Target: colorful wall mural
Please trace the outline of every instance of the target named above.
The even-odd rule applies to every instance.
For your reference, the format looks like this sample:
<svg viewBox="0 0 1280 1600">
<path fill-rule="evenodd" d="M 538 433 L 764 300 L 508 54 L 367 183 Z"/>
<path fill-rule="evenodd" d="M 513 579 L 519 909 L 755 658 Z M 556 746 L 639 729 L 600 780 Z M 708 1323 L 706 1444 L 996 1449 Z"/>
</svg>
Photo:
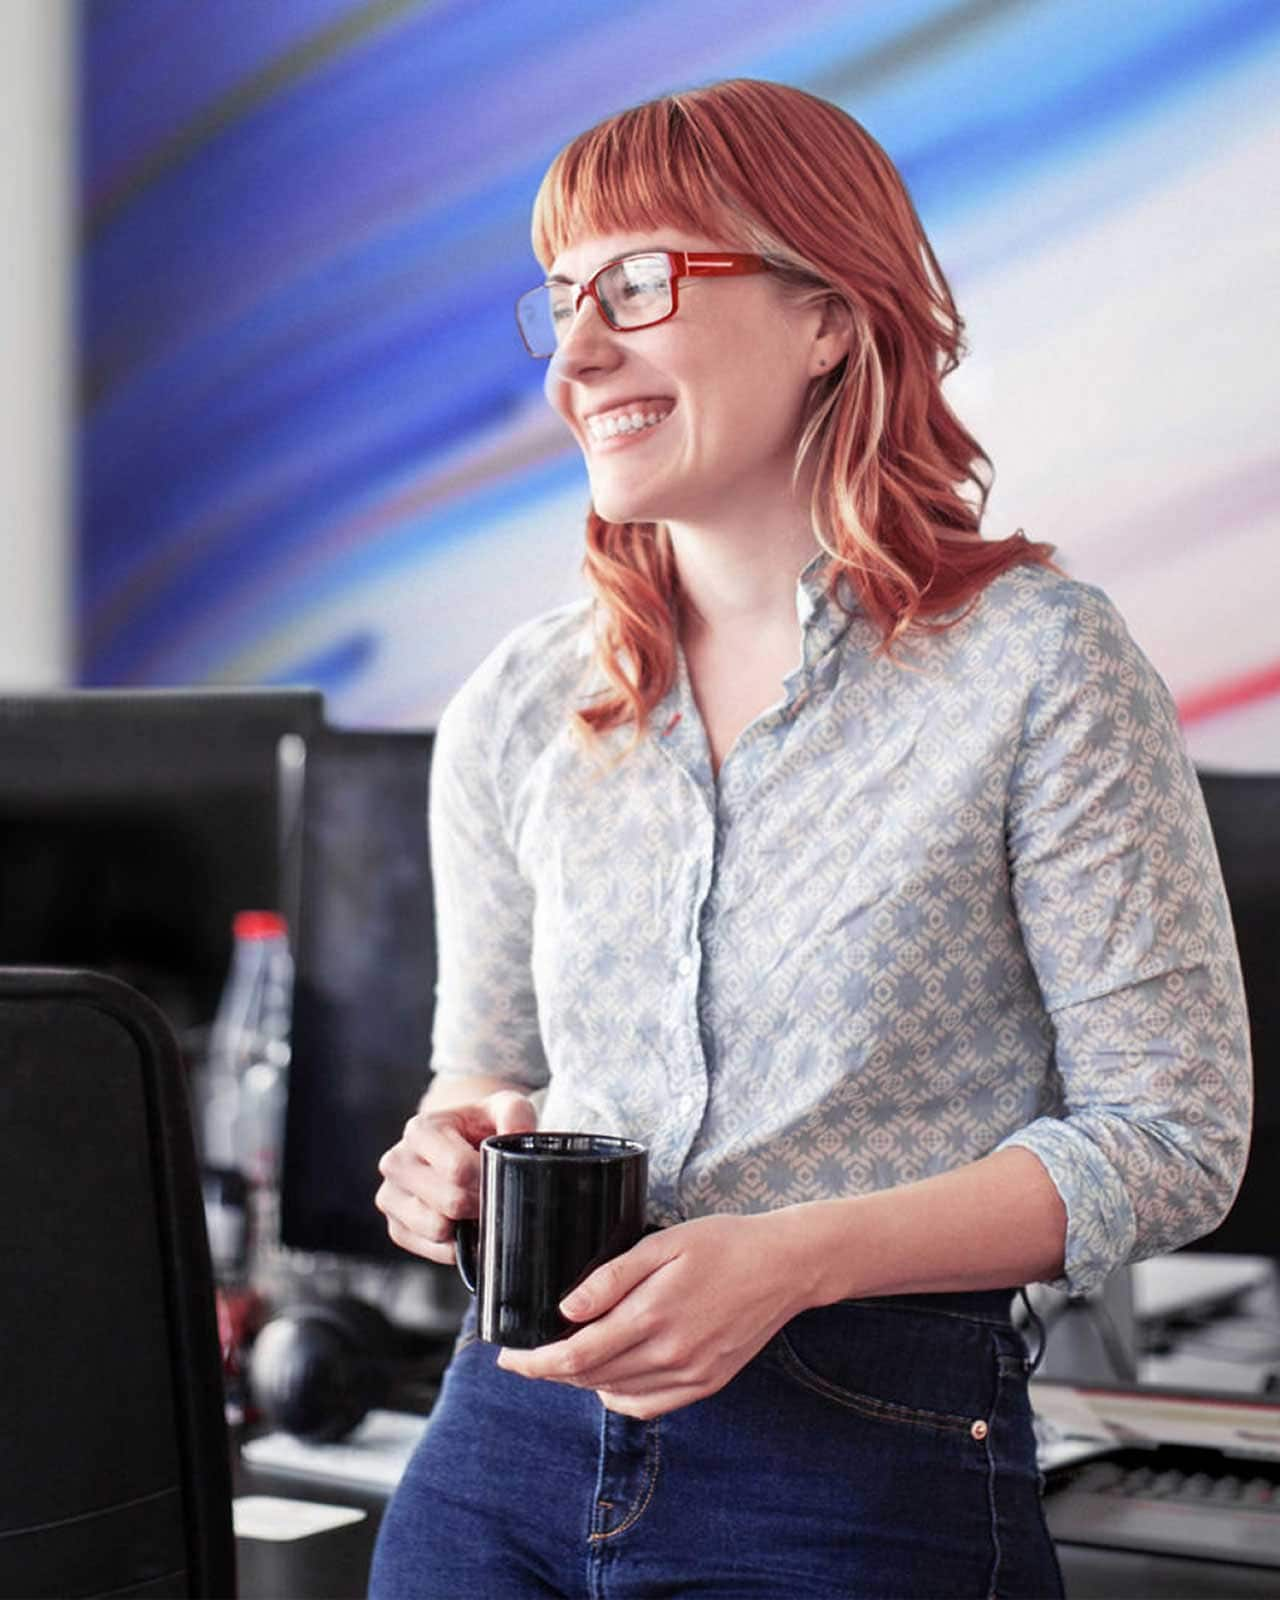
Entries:
<svg viewBox="0 0 1280 1600">
<path fill-rule="evenodd" d="M 670 88 L 737 74 L 782 79 L 834 99 L 858 117 L 899 162 L 968 322 L 971 355 L 951 380 L 953 402 L 996 462 L 987 531 L 1054 540 L 1066 568 L 1110 591 L 1176 694 L 1195 756 L 1211 765 L 1273 767 L 1280 763 L 1280 458 L 1275 390 L 1280 217 L 1272 197 L 1280 150 L 1280 8 L 1270 0 L 848 0 L 792 6 L 756 0 L 526 3 L 522 0 L 83 0 L 82 43 L 80 550 L 77 612 L 84 684 L 311 683 L 325 689 L 333 720 L 352 725 L 432 723 L 457 683 L 511 625 L 576 592 L 586 475 L 515 335 L 511 302 L 541 275 L 528 246 L 528 210 L 542 169 L 567 138 L 608 112 Z"/>
</svg>

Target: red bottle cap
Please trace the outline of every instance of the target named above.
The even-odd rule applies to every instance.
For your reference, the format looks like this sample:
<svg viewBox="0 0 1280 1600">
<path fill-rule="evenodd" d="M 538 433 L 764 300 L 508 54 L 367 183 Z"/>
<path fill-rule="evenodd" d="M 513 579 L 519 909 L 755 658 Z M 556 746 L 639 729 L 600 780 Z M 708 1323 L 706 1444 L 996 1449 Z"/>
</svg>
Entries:
<svg viewBox="0 0 1280 1600">
<path fill-rule="evenodd" d="M 233 934 L 236 939 L 259 940 L 287 935 L 287 925 L 283 916 L 276 911 L 258 910 L 247 910 L 236 913 L 233 919 Z"/>
</svg>

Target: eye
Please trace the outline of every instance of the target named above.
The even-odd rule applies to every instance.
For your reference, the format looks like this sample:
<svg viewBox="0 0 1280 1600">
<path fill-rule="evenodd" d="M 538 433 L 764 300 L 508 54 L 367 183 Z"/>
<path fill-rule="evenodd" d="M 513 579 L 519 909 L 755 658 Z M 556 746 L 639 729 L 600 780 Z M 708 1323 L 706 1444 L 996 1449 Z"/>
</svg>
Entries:
<svg viewBox="0 0 1280 1600">
<path fill-rule="evenodd" d="M 667 280 L 664 262 L 651 258 L 641 258 L 622 263 L 616 270 L 616 278 L 621 280 L 620 286 L 623 293 L 630 296 L 649 295 L 665 291 Z"/>
<path fill-rule="evenodd" d="M 558 293 L 549 293 L 548 298 L 551 319 L 554 324 L 562 324 L 572 321 L 574 314 L 574 295 L 568 291 Z"/>
</svg>

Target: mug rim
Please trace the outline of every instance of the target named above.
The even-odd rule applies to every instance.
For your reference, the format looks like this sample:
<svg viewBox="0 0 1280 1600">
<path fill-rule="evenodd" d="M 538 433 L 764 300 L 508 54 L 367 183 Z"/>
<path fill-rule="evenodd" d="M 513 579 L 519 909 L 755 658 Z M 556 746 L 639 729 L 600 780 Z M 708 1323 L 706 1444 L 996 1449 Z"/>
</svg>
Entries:
<svg viewBox="0 0 1280 1600">
<path fill-rule="evenodd" d="M 572 1162 L 601 1162 L 648 1155 L 647 1147 L 637 1141 L 618 1136 L 582 1131 L 560 1130 L 535 1130 L 523 1133 L 492 1134 L 482 1141 L 481 1150 L 490 1150 L 509 1159 L 537 1160 L 549 1158 Z M 519 1141 L 589 1140 L 607 1148 L 585 1149 L 564 1148 L 553 1143 L 543 1147 L 525 1147 Z"/>
</svg>

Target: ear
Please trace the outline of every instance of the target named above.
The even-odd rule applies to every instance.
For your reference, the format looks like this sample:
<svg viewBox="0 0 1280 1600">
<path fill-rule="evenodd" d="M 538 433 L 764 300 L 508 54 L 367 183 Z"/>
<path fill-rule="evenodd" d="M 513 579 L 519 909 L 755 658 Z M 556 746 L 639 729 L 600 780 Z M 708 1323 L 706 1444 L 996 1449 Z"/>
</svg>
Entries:
<svg viewBox="0 0 1280 1600">
<path fill-rule="evenodd" d="M 825 294 L 814 309 L 819 313 L 812 337 L 809 374 L 811 378 L 822 378 L 837 368 L 847 355 L 852 341 L 853 322 L 851 309 L 844 301 L 832 294 Z"/>
</svg>

